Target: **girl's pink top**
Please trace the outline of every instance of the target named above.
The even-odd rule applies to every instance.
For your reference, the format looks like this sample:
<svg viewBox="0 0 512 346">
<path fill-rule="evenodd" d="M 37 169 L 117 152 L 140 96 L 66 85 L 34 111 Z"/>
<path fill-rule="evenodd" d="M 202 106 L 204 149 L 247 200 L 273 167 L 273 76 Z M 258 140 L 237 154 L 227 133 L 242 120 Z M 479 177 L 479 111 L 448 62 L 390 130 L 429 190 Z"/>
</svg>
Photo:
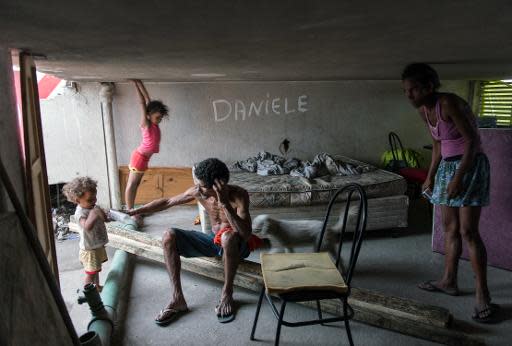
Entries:
<svg viewBox="0 0 512 346">
<path fill-rule="evenodd" d="M 142 137 L 142 142 L 137 150 L 142 154 L 147 155 L 145 156 L 150 156 L 155 153 L 159 153 L 159 147 L 161 136 L 160 130 L 158 125 L 151 123 L 146 127 L 141 127 Z"/>
<path fill-rule="evenodd" d="M 454 122 L 444 120 L 441 116 L 441 109 L 440 102 L 438 99 L 435 108 L 436 117 L 437 121 L 435 126 L 432 125 L 425 110 L 425 118 L 433 138 L 441 142 L 441 154 L 442 158 L 445 158 L 454 156 L 463 155 L 465 150 L 465 139 L 458 130 Z M 476 146 L 477 152 L 481 152 L 481 142 L 477 126 L 476 118 L 468 111 L 463 114 L 469 118 L 470 125 L 475 128 L 477 135 Z"/>
</svg>

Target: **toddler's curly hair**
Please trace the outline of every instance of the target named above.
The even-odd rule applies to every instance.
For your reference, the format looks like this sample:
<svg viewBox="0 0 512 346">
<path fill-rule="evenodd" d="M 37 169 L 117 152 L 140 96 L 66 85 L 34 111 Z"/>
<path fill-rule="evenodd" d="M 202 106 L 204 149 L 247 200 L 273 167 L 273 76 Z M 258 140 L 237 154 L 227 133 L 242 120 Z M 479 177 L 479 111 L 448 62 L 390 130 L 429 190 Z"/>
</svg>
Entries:
<svg viewBox="0 0 512 346">
<path fill-rule="evenodd" d="M 96 181 L 89 177 L 85 176 L 86 177 L 78 177 L 74 179 L 70 182 L 64 185 L 62 191 L 68 200 L 73 203 L 77 203 L 77 199 L 83 196 L 85 192 L 89 191 L 90 192 L 95 192 L 97 189 L 97 181 Z"/>
</svg>

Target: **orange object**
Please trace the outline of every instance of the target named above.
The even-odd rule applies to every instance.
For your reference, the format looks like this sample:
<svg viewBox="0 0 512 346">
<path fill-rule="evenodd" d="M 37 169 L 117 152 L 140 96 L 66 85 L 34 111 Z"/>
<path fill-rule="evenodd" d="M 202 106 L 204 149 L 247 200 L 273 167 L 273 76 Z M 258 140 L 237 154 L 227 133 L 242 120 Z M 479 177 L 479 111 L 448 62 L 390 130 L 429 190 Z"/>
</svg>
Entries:
<svg viewBox="0 0 512 346">
<path fill-rule="evenodd" d="M 256 236 L 252 234 L 247 242 L 248 243 L 248 247 L 251 252 L 260 247 L 263 245 L 263 240 Z M 228 226 L 220 230 L 216 233 L 213 241 L 216 245 L 220 246 L 222 245 L 221 241 L 221 237 L 223 233 L 233 231 L 232 227 Z"/>
</svg>

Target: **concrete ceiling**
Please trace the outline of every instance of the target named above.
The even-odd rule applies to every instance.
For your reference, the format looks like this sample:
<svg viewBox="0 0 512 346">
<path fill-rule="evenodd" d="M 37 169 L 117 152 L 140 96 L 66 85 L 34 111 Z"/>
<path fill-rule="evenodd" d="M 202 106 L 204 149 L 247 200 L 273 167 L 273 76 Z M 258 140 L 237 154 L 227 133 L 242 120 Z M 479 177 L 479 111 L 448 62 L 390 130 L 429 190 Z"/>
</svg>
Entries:
<svg viewBox="0 0 512 346">
<path fill-rule="evenodd" d="M 0 45 L 43 53 L 47 58 L 37 60 L 38 69 L 71 80 L 104 80 L 118 81 L 130 78 L 159 81 L 260 80 L 333 80 L 356 79 L 398 79 L 405 64 L 415 61 L 430 62 L 438 69 L 443 79 L 479 79 L 512 77 L 512 1 L 453 0 L 449 1 L 395 1 L 375 0 L 369 1 L 232 0 L 189 1 L 163 0 L 128 1 L 100 0 L 78 1 L 0 0 Z"/>
</svg>

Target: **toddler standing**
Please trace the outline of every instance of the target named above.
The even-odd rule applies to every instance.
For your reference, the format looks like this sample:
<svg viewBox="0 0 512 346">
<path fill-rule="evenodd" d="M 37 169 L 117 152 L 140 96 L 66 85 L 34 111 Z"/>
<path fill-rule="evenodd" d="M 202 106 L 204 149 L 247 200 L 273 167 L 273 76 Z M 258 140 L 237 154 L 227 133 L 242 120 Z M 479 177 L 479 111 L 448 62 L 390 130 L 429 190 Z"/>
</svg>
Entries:
<svg viewBox="0 0 512 346">
<path fill-rule="evenodd" d="M 97 182 L 89 177 L 77 177 L 63 187 L 63 193 L 70 202 L 77 204 L 76 210 L 74 214 L 79 226 L 79 233 L 80 237 L 79 248 L 80 246 L 79 257 L 80 261 L 84 267 L 86 276 L 84 284 L 94 283 L 100 292 L 102 287 L 99 284 L 99 273 L 102 268 L 102 263 L 108 260 L 105 246 L 108 242 L 108 237 L 105 225 L 107 219 L 106 215 L 102 209 L 96 205 L 97 186 Z"/>
</svg>

